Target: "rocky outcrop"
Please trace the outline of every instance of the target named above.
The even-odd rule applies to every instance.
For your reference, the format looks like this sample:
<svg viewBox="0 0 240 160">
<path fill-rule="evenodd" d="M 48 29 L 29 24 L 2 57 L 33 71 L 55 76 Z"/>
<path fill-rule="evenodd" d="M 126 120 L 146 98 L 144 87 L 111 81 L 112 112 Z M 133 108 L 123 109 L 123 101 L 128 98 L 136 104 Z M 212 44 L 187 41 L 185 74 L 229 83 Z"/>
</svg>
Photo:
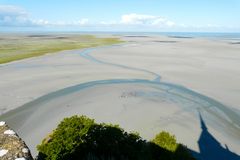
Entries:
<svg viewBox="0 0 240 160">
<path fill-rule="evenodd" d="M 33 160 L 31 153 L 26 144 L 21 139 L 5 122 L 1 121 L 0 122 L 0 159 L 3 160 Z"/>
</svg>

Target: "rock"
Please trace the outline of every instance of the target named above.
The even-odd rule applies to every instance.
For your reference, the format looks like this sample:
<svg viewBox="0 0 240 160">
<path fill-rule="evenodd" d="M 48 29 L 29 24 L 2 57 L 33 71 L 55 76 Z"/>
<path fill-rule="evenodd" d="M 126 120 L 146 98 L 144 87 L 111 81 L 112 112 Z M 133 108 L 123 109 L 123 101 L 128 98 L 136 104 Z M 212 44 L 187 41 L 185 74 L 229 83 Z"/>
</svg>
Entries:
<svg viewBox="0 0 240 160">
<path fill-rule="evenodd" d="M 30 151 L 26 148 L 23 148 L 22 151 L 24 153 L 28 153 Z"/>
<path fill-rule="evenodd" d="M 0 151 L 0 157 L 2 157 L 7 154 L 8 150 L 3 149 L 1 150 Z"/>
<path fill-rule="evenodd" d="M 0 124 L 0 159 L 3 160 L 33 160 L 31 153 L 26 144 L 21 139 L 5 122 L 1 121 Z"/>
<path fill-rule="evenodd" d="M 4 126 L 5 124 L 5 122 L 4 121 L 0 121 L 0 126 Z"/>
<path fill-rule="evenodd" d="M 26 158 L 17 158 L 14 160 L 26 160 Z"/>
<path fill-rule="evenodd" d="M 4 134 L 13 135 L 15 135 L 15 132 L 12 130 L 6 130 L 5 132 L 4 130 Z"/>
</svg>

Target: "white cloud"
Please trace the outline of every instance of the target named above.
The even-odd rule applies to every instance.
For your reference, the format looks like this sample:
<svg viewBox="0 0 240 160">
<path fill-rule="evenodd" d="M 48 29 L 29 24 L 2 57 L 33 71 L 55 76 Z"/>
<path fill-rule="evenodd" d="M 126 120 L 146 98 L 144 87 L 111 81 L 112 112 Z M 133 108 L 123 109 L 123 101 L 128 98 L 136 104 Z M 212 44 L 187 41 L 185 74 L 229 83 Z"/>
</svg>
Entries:
<svg viewBox="0 0 240 160">
<path fill-rule="evenodd" d="M 85 18 L 79 20 L 73 21 L 68 22 L 64 21 L 51 22 L 47 20 L 41 19 L 32 19 L 29 17 L 27 12 L 22 8 L 17 6 L 7 5 L 0 5 L 0 27 L 37 27 L 46 26 L 44 27 L 53 26 L 61 26 L 59 27 L 66 26 L 84 26 L 89 24 L 89 20 Z"/>
<path fill-rule="evenodd" d="M 100 23 L 96 24 L 99 28 L 103 28 L 105 30 L 109 30 L 107 29 L 114 30 L 126 30 L 143 31 L 147 31 L 166 30 L 170 28 L 172 28 L 171 29 L 177 26 L 175 23 L 167 19 L 160 16 L 147 15 L 141 14 L 131 13 L 133 14 L 126 14 L 121 16 L 119 20 L 105 21 L 101 21 Z"/>
<path fill-rule="evenodd" d="M 154 16 L 146 15 L 130 14 L 126 14 L 128 15 L 123 15 L 121 18 L 121 19 L 120 23 L 129 25 L 130 23 L 130 25 L 134 24 L 134 25 L 138 24 L 136 25 L 141 24 L 146 24 L 150 22 L 152 22 L 153 18 L 154 20 L 155 18 Z"/>
<path fill-rule="evenodd" d="M 43 26 L 49 25 L 51 23 L 49 21 L 41 19 L 37 20 L 32 20 L 31 22 L 36 25 Z"/>
<path fill-rule="evenodd" d="M 80 25 L 85 25 L 89 24 L 89 19 L 85 18 L 82 19 L 76 22 L 78 23 L 75 24 Z"/>
<path fill-rule="evenodd" d="M 3 16 L 11 16 L 13 17 L 26 16 L 27 14 L 24 9 L 21 8 L 16 6 L 8 5 L 0 5 L 0 15 Z"/>
<path fill-rule="evenodd" d="M 53 26 L 58 27 L 56 26 L 63 27 L 76 27 L 80 26 L 78 27 L 84 26 L 88 26 L 90 24 L 89 19 L 85 18 L 82 19 L 73 21 L 62 21 L 50 22 L 46 21 L 49 22 L 45 25 L 49 26 Z"/>
<path fill-rule="evenodd" d="M 121 19 L 120 23 L 122 24 L 129 25 L 144 25 L 153 26 L 157 26 L 161 27 L 162 26 L 166 26 L 170 27 L 175 25 L 175 23 L 171 21 L 159 16 L 147 15 L 137 14 L 133 13 L 131 14 L 127 14 L 122 16 Z"/>
<path fill-rule="evenodd" d="M 0 5 L 0 26 L 23 26 L 31 24 L 31 22 L 28 18 L 28 16 L 27 12 L 23 9 L 19 7 L 10 5 Z"/>
</svg>

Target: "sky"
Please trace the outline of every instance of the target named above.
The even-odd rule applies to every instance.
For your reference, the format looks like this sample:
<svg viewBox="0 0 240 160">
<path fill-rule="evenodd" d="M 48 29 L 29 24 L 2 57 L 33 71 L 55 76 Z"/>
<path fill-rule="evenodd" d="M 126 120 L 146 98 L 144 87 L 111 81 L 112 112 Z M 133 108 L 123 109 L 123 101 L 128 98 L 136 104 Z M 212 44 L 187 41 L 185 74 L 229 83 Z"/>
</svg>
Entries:
<svg viewBox="0 0 240 160">
<path fill-rule="evenodd" d="M 122 31 L 157 32 L 240 32 L 240 0 L 0 0 L 0 32 L 9 31 L 94 31 Z"/>
</svg>

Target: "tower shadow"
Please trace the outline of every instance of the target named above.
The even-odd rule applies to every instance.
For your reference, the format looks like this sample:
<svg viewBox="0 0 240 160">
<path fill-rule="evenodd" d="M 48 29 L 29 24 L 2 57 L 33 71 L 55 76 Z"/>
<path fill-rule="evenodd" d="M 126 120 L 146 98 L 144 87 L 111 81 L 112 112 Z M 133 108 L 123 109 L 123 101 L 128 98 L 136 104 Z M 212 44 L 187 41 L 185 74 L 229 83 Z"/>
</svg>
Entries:
<svg viewBox="0 0 240 160">
<path fill-rule="evenodd" d="M 200 152 L 192 151 L 191 152 L 196 159 L 201 160 L 240 160 L 240 156 L 233 152 L 229 150 L 226 144 L 225 143 L 225 147 L 222 146 L 220 142 L 218 142 L 216 138 L 208 132 L 208 129 L 200 113 L 199 114 L 200 122 L 202 130 L 201 134 L 198 141 L 199 148 Z"/>
</svg>

